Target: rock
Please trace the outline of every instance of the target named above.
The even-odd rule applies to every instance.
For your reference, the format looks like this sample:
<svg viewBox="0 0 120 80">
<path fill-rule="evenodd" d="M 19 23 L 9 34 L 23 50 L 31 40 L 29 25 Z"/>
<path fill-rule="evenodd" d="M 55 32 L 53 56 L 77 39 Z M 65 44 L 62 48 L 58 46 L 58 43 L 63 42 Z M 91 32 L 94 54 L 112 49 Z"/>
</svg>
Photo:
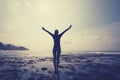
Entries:
<svg viewBox="0 0 120 80">
<path fill-rule="evenodd" d="M 47 69 L 48 68 L 44 67 L 40 69 L 43 71 L 46 71 Z"/>
</svg>

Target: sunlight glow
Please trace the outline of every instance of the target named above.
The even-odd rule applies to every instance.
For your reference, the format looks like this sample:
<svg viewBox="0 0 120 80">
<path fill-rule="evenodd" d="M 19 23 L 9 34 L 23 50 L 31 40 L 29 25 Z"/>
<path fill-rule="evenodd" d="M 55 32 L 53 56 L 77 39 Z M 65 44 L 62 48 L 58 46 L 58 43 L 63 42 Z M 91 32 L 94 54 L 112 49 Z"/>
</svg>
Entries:
<svg viewBox="0 0 120 80">
<path fill-rule="evenodd" d="M 40 11 L 42 15 L 50 15 L 53 10 L 53 6 L 49 3 L 45 2 L 42 2 L 39 6 Z"/>
</svg>

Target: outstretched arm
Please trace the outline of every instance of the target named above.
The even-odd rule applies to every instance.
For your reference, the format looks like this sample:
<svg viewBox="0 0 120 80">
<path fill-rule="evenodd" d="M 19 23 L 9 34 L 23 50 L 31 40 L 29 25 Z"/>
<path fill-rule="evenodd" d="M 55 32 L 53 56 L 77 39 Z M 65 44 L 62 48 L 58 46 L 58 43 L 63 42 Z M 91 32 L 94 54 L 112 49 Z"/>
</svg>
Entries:
<svg viewBox="0 0 120 80">
<path fill-rule="evenodd" d="M 52 36 L 54 35 L 43 27 L 41 28 L 48 33 Z"/>
<path fill-rule="evenodd" d="M 65 30 L 60 34 L 61 36 L 73 26 L 71 25 L 70 24 L 69 28 L 68 28 Z"/>
</svg>

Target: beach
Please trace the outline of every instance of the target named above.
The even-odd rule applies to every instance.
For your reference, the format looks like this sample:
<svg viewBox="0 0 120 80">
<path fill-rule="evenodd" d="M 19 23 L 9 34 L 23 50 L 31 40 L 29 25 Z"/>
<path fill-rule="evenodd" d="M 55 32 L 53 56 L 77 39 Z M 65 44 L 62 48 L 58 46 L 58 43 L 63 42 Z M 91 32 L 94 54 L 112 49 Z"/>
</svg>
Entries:
<svg viewBox="0 0 120 80">
<path fill-rule="evenodd" d="M 54 67 L 53 64 L 53 60 L 52 56 L 32 56 L 34 55 L 30 56 L 27 54 L 35 54 L 33 53 L 21 51 L 12 51 L 14 52 L 8 51 L 0 51 L 0 80 L 120 80 L 120 52 L 106 52 L 108 53 L 102 52 L 82 52 L 72 53 L 62 54 L 60 59 L 59 72 L 58 77 L 59 78 L 55 79 Z"/>
</svg>

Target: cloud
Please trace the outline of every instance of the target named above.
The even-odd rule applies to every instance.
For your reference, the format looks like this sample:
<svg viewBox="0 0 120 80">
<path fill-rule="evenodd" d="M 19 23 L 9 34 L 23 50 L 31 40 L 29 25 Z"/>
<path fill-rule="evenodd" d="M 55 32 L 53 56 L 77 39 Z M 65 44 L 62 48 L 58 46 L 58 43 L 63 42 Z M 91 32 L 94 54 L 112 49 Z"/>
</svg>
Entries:
<svg viewBox="0 0 120 80">
<path fill-rule="evenodd" d="M 100 49 L 102 48 L 108 50 L 106 49 L 111 49 L 116 46 L 115 50 L 118 47 L 120 46 L 115 44 L 120 44 L 120 40 L 119 36 L 120 32 L 120 21 L 118 21 L 113 23 L 109 22 L 113 19 L 108 20 L 109 24 L 107 22 L 108 17 L 110 16 L 107 11 L 103 15 L 104 11 L 102 13 L 103 7 L 105 7 L 106 7 L 105 2 L 104 6 L 102 6 L 99 2 L 93 0 L 91 1 L 86 1 L 88 0 L 82 1 L 78 0 L 72 1 L 74 0 L 68 1 L 70 2 L 64 0 L 58 1 L 58 2 L 54 0 L 49 1 L 47 0 L 12 0 L 14 1 L 6 0 L 0 0 L 0 35 L 0 39 L 3 41 L 10 41 L 14 42 L 18 44 L 25 44 L 32 47 L 33 48 L 43 48 L 41 49 L 48 48 L 49 48 L 47 44 L 53 45 L 52 44 L 50 40 L 52 40 L 49 36 L 42 31 L 41 28 L 43 26 L 47 29 L 51 31 L 52 31 L 57 28 L 61 31 L 68 27 L 71 23 L 73 26 L 69 32 L 69 34 L 67 31 L 67 33 L 63 39 L 62 43 L 67 46 L 66 44 L 70 45 L 70 49 L 76 50 L 83 49 Z M 98 4 L 100 5 L 98 7 L 97 3 Z M 47 42 L 46 46 L 44 43 L 46 43 Z M 41 46 L 44 45 L 44 48 Z M 107 15 L 109 15 L 109 16 L 105 17 Z M 103 10 L 106 10 L 107 9 L 107 8 Z M 104 22 L 105 24 L 102 23 Z M 30 44 L 33 43 L 35 44 Z"/>
<path fill-rule="evenodd" d="M 111 24 L 113 27 L 116 26 L 114 27 L 119 26 L 120 28 L 120 21 L 116 22 L 115 22 Z"/>
<path fill-rule="evenodd" d="M 119 38 L 120 32 L 120 21 L 115 22 L 110 24 L 106 24 L 108 25 L 102 27 L 103 29 L 102 30 L 106 33 L 103 34 L 103 38 L 101 39 L 107 38 L 105 42 L 107 43 L 106 48 L 104 49 L 109 50 L 115 50 L 119 51 L 120 43 L 120 36 Z M 101 34 L 102 34 L 102 33 L 101 32 Z"/>
</svg>

